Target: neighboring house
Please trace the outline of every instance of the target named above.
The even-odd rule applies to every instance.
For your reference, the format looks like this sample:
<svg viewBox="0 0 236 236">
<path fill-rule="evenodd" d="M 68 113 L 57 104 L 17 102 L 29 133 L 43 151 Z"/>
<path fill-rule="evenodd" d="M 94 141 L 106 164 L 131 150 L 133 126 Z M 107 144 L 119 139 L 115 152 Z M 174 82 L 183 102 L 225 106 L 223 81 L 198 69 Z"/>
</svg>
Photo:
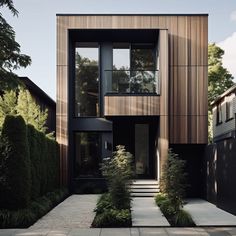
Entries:
<svg viewBox="0 0 236 236">
<path fill-rule="evenodd" d="M 213 141 L 215 142 L 220 141 L 225 139 L 234 138 L 236 137 L 236 115 L 235 117 L 236 111 L 236 95 L 235 97 L 236 89 L 236 85 L 234 85 L 216 99 L 211 105 L 212 105 L 213 115 Z"/>
<path fill-rule="evenodd" d="M 56 105 L 55 101 L 51 98 L 40 88 L 31 80 L 27 77 L 19 77 L 19 79 L 23 82 L 30 93 L 42 110 L 48 109 L 48 116 L 46 124 L 47 128 L 48 126 L 48 131 L 46 132 L 55 132 L 56 130 Z"/>
<path fill-rule="evenodd" d="M 231 213 L 236 214 L 236 188 L 231 186 L 236 186 L 236 171 L 235 173 L 236 161 L 235 155 L 236 153 L 236 140 L 235 136 L 236 126 L 236 99 L 235 95 L 236 91 L 236 85 L 234 85 L 221 95 L 212 103 L 213 117 L 213 143 L 207 146 L 206 151 L 205 159 L 206 179 L 206 199 L 221 208 Z"/>
<path fill-rule="evenodd" d="M 167 155 L 168 148 L 172 148 L 183 159 L 187 160 L 188 181 L 190 185 L 189 196 L 201 196 L 203 187 L 203 162 L 205 145 L 207 144 L 207 113 L 208 25 L 208 14 L 145 14 L 135 15 L 83 14 L 79 15 L 57 14 L 57 140 L 60 145 L 62 183 L 70 185 L 74 191 L 81 182 L 101 181 L 102 177 L 99 169 L 99 165 L 103 158 L 111 156 L 116 145 L 124 145 L 135 157 L 135 169 L 137 178 L 154 178 L 159 180 Z"/>
</svg>

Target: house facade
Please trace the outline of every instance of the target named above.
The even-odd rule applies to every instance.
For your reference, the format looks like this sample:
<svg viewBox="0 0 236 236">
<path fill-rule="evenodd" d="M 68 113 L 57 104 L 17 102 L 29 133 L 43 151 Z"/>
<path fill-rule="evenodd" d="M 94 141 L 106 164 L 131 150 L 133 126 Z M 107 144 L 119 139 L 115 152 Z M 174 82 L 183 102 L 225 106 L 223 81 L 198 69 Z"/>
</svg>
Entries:
<svg viewBox="0 0 236 236">
<path fill-rule="evenodd" d="M 182 158 L 187 160 L 187 167 L 189 174 L 189 181 L 192 187 L 191 195 L 197 195 L 201 186 L 202 160 L 207 139 L 207 96 L 208 36 L 208 14 L 180 15 L 116 15 L 80 15 L 57 14 L 57 95 L 56 128 L 57 140 L 60 145 L 61 171 L 61 182 L 70 185 L 74 192 L 81 183 L 92 181 L 96 186 L 103 179 L 99 167 L 102 159 L 110 156 L 117 145 L 124 145 L 128 151 L 134 155 L 134 165 L 137 178 L 147 178 L 159 180 L 167 156 L 168 148 L 172 148 Z"/>
<path fill-rule="evenodd" d="M 236 132 L 236 95 L 235 97 L 236 91 L 236 85 L 234 85 L 230 88 L 215 100 L 211 105 L 212 105 L 213 117 L 213 141 L 216 142 L 226 139 L 235 138 Z"/>
</svg>

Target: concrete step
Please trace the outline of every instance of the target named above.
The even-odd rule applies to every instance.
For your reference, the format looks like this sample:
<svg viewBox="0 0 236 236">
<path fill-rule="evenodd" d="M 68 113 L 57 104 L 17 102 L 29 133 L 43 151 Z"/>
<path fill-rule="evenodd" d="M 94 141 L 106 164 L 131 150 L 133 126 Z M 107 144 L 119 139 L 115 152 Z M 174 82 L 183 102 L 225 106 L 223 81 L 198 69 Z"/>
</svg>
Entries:
<svg viewBox="0 0 236 236">
<path fill-rule="evenodd" d="M 159 188 L 159 185 L 158 184 L 154 185 L 145 185 L 141 184 L 143 185 L 132 185 L 131 184 L 130 189 L 141 189 L 139 188 L 146 189 L 154 189 Z"/>
<path fill-rule="evenodd" d="M 134 197 L 154 197 L 158 194 L 156 193 L 131 193 L 131 196 Z"/>
<path fill-rule="evenodd" d="M 156 193 L 160 192 L 160 189 L 156 188 L 152 189 L 146 189 L 140 188 L 138 189 L 131 189 L 131 193 Z"/>
<path fill-rule="evenodd" d="M 156 180 L 142 179 L 144 180 L 135 180 L 133 181 L 133 185 L 156 185 L 160 183 Z"/>
</svg>

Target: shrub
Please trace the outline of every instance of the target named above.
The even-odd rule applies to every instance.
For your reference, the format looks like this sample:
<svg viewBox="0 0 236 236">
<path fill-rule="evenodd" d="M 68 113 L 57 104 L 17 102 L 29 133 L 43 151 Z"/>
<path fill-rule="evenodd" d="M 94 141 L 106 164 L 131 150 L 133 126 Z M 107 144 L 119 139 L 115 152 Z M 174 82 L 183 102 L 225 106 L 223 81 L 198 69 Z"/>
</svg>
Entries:
<svg viewBox="0 0 236 236">
<path fill-rule="evenodd" d="M 28 143 L 26 126 L 24 121 L 21 116 L 6 116 L 3 126 L 2 131 L 2 139 L 4 139 L 7 144 L 5 147 L 6 148 L 1 157 L 1 177 L 0 188 L 1 192 L 0 207 L 2 208 L 4 207 L 8 209 L 17 209 L 24 208 L 28 206 L 30 202 L 30 190 L 31 186 L 30 175 L 30 167 L 29 150 Z"/>
<path fill-rule="evenodd" d="M 195 226 L 195 224 L 191 217 L 191 215 L 189 213 L 182 209 L 181 209 L 176 213 L 175 218 L 175 225 L 178 226 L 182 226 L 184 227 L 189 226 L 187 227 Z"/>
<path fill-rule="evenodd" d="M 93 227 L 123 227 L 127 226 L 127 227 L 131 225 L 131 215 L 129 210 L 127 209 L 120 209 L 122 210 L 114 209 L 108 209 L 106 210 L 100 214 L 96 215 L 96 216 L 92 224 Z"/>
<path fill-rule="evenodd" d="M 16 210 L 10 210 L 4 209 L 0 210 L 0 228 L 24 228 L 28 227 L 44 215 L 52 208 L 62 201 L 68 194 L 68 193 L 67 189 L 60 189 L 53 192 L 48 193 L 47 195 L 42 197 L 38 198 L 30 204 L 28 208 Z"/>
<path fill-rule="evenodd" d="M 130 195 L 128 185 L 131 181 L 131 180 L 134 175 L 133 166 L 132 168 L 133 159 L 132 154 L 131 154 L 125 150 L 124 146 L 117 146 L 112 158 L 107 158 L 103 161 L 102 166 L 102 171 L 103 175 L 107 178 L 108 184 L 108 190 L 110 194 L 113 205 L 118 209 L 125 209 L 127 208 L 130 201 Z"/>
<path fill-rule="evenodd" d="M 185 194 L 186 182 L 186 174 L 184 171 L 185 166 L 185 162 L 184 160 L 180 160 L 177 154 L 173 153 L 171 149 L 170 149 L 168 154 L 168 158 L 164 166 L 163 173 L 161 180 L 161 185 L 160 185 L 162 193 L 165 193 L 168 197 L 168 198 L 171 202 L 172 206 L 174 207 L 176 212 L 182 207 L 183 203 L 183 198 Z"/>
</svg>

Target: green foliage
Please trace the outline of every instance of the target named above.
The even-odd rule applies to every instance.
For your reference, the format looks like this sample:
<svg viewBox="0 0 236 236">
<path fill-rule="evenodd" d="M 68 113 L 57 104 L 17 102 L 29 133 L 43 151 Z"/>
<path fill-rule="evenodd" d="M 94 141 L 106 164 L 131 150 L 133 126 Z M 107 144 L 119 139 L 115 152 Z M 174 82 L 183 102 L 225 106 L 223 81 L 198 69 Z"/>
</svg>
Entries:
<svg viewBox="0 0 236 236">
<path fill-rule="evenodd" d="M 27 67 L 30 63 L 31 65 L 31 60 L 29 56 L 22 54 L 21 55 L 20 46 L 15 40 L 15 32 L 13 29 L 7 22 L 3 17 L 2 13 L 0 13 L 0 39 L 1 37 L 0 44 L 0 79 L 1 77 L 0 84 L 0 88 L 3 89 L 3 88 L 7 89 L 11 88 L 16 87 L 19 83 L 18 79 L 16 75 L 13 71 L 21 67 Z M 15 8 L 12 0 L 1 0 L 0 3 L 0 7 L 6 7 L 10 10 L 13 15 L 13 16 L 17 16 L 18 12 Z"/>
<path fill-rule="evenodd" d="M 43 195 L 59 187 L 59 147 L 56 141 L 48 138 L 43 133 L 38 131 L 31 125 L 26 126 L 22 117 L 18 116 L 6 116 L 6 118 L 3 127 L 0 145 L 0 208 L 13 209 L 24 208 L 28 206 L 30 199 L 34 200 Z"/>
<path fill-rule="evenodd" d="M 0 212 L 0 228 L 24 228 L 28 227 L 44 215 L 51 209 L 63 200 L 68 195 L 68 191 L 65 189 L 59 189 L 52 192 L 48 192 L 45 196 L 38 198 L 30 203 L 29 207 L 27 208 L 14 211 L 10 211 L 5 209 L 1 209 Z"/>
<path fill-rule="evenodd" d="M 208 71 L 208 98 L 209 110 L 211 110 L 211 108 L 210 104 L 220 95 L 233 85 L 233 79 L 232 75 L 228 72 L 226 68 L 223 67 L 222 58 L 223 54 L 224 56 L 224 51 L 214 43 L 208 45 L 208 66 L 209 64 Z"/>
<path fill-rule="evenodd" d="M 102 195 L 98 201 L 95 211 L 96 215 L 92 224 L 93 227 L 126 227 L 131 226 L 131 216 L 130 209 L 117 209 L 113 204 L 111 196 L 109 193 L 106 193 Z"/>
<path fill-rule="evenodd" d="M 134 176 L 134 172 L 132 167 L 133 159 L 132 154 L 131 154 L 125 150 L 124 146 L 117 146 L 112 158 L 107 158 L 103 161 L 101 169 L 108 182 L 108 189 L 111 196 L 111 198 L 112 202 L 117 209 L 126 209 L 128 205 L 126 204 L 130 202 L 130 195 L 128 185 L 131 181 L 132 177 Z"/>
<path fill-rule="evenodd" d="M 191 215 L 186 211 L 182 209 L 178 211 L 175 216 L 175 225 L 178 226 L 186 227 L 186 226 L 190 227 L 195 226 L 195 224 L 193 220 L 192 219 Z"/>
<path fill-rule="evenodd" d="M 13 29 L 6 21 L 3 17 L 1 13 L 0 14 L 0 39 L 1 37 L 0 46 L 0 76 L 1 78 L 0 83 L 0 87 L 3 88 L 9 88 L 16 87 L 19 83 L 17 76 L 12 71 L 21 67 L 25 67 L 31 63 L 31 60 L 29 56 L 20 53 L 20 46 L 15 40 L 15 33 Z M 13 4 L 12 1 L 8 0 L 3 1 L 3 0 L 0 3 L 0 7 L 7 6 L 13 14 L 14 15 L 18 15 L 18 13 Z"/>
<path fill-rule="evenodd" d="M 15 209 L 24 208 L 28 206 L 30 201 L 31 186 L 30 177 L 30 167 L 29 150 L 28 143 L 26 126 L 24 121 L 22 117 L 18 116 L 6 116 L 3 126 L 2 133 L 2 137 L 7 144 L 6 146 L 7 150 L 3 151 L 3 154 L 1 154 L 1 177 L 0 179 L 4 182 L 0 182 L 0 190 L 1 194 L 0 199 L 0 207 L 5 207 L 9 209 Z"/>
<path fill-rule="evenodd" d="M 183 198 L 185 194 L 186 182 L 186 174 L 184 171 L 185 165 L 185 161 L 180 159 L 179 158 L 177 154 L 173 153 L 171 149 L 169 149 L 168 154 L 168 158 L 164 166 L 163 173 L 161 180 L 161 191 L 166 194 L 171 203 L 175 210 L 177 212 L 183 204 Z"/>
<path fill-rule="evenodd" d="M 48 110 L 41 111 L 40 106 L 36 104 L 35 100 L 34 100 L 29 91 L 23 88 L 24 87 L 19 87 L 17 91 L 18 92 L 11 90 L 7 91 L 4 91 L 4 93 L 2 97 L 0 97 L 0 130 L 1 128 L 6 115 L 21 115 L 27 124 L 29 124 L 33 125 L 36 129 L 45 133 L 47 130 L 46 123 L 48 114 Z"/>
</svg>

